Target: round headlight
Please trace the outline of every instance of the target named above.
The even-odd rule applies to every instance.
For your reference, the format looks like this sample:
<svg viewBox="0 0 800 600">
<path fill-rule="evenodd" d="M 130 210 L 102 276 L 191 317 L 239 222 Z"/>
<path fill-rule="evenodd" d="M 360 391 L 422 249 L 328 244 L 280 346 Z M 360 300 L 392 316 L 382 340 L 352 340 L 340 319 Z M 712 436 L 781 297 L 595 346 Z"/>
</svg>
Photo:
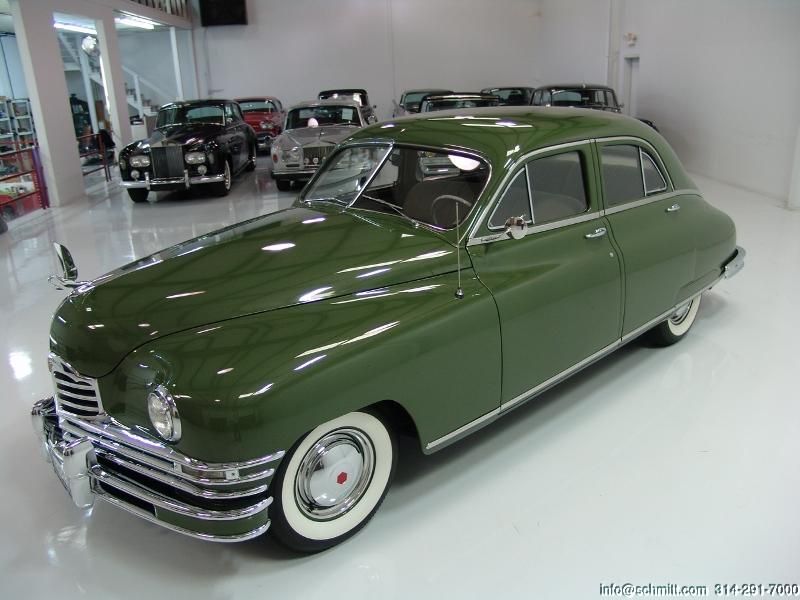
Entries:
<svg viewBox="0 0 800 600">
<path fill-rule="evenodd" d="M 163 385 L 159 385 L 156 389 L 149 394 L 147 400 L 149 418 L 159 436 L 165 440 L 174 442 L 179 440 L 181 436 L 181 424 L 176 405 L 174 399 L 167 389 Z"/>
<path fill-rule="evenodd" d="M 185 162 L 188 164 L 200 164 L 205 162 L 206 158 L 205 153 L 201 152 L 188 152 L 185 156 Z"/>
<path fill-rule="evenodd" d="M 146 155 L 135 155 L 131 156 L 129 160 L 132 167 L 146 167 L 150 166 L 150 157 Z"/>
</svg>

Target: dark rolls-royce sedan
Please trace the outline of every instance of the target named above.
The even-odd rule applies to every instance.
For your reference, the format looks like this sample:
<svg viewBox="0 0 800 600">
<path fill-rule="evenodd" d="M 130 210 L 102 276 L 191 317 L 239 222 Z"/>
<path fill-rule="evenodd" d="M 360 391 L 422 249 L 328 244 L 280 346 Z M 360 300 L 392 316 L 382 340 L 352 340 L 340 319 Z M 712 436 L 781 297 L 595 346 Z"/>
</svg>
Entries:
<svg viewBox="0 0 800 600">
<path fill-rule="evenodd" d="M 126 146 L 120 153 L 119 164 L 122 182 L 134 202 L 145 202 L 150 191 L 185 189 L 198 185 L 206 185 L 213 194 L 224 196 L 230 191 L 233 175 L 244 170 L 254 170 L 256 163 L 256 136 L 252 127 L 245 122 L 239 104 L 230 100 L 207 99 L 166 104 L 159 109 L 155 129 L 149 137 Z"/>
</svg>

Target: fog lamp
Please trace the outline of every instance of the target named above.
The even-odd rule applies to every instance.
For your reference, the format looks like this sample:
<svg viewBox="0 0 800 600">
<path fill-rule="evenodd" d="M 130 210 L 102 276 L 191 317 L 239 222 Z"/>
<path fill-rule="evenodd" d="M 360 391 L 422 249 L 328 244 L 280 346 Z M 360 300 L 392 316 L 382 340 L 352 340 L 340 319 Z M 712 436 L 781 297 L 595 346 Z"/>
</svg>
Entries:
<svg viewBox="0 0 800 600">
<path fill-rule="evenodd" d="M 134 180 L 138 180 L 140 176 L 140 172 L 137 170 L 135 169 L 131 171 L 131 176 Z"/>
<path fill-rule="evenodd" d="M 181 436 L 181 424 L 176 405 L 174 399 L 167 389 L 164 385 L 160 385 L 147 396 L 148 413 L 150 420 L 159 436 L 165 440 L 174 442 L 179 440 Z"/>
<path fill-rule="evenodd" d="M 206 174 L 207 170 L 207 167 L 204 165 L 200 165 L 197 169 L 197 171 L 201 176 Z"/>
</svg>

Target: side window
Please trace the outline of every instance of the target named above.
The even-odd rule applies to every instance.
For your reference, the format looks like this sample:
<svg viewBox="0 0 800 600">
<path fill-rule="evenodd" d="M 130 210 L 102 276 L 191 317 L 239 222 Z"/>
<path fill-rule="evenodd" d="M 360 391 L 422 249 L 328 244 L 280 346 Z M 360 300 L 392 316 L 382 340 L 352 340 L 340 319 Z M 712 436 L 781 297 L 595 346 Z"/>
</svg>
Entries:
<svg viewBox="0 0 800 600">
<path fill-rule="evenodd" d="M 548 90 L 546 90 L 542 92 L 541 103 L 543 105 L 547 105 L 551 104 L 552 100 L 551 99 L 551 92 Z"/>
<path fill-rule="evenodd" d="M 244 119 L 243 114 L 242 114 L 240 105 L 236 104 L 237 105 L 233 105 L 235 114 L 238 121 L 243 121 Z"/>
<path fill-rule="evenodd" d="M 668 186 L 664 177 L 661 173 L 653 158 L 647 152 L 640 150 L 641 154 L 642 168 L 644 179 L 644 184 L 646 195 L 648 195 L 664 191 L 666 190 Z"/>
<path fill-rule="evenodd" d="M 639 148 L 632 145 L 615 145 L 611 146 L 603 146 L 601 150 L 602 173 L 604 193 L 607 207 L 612 207 L 643 198 L 645 196 L 641 170 Z"/>
<path fill-rule="evenodd" d="M 541 104 L 542 92 L 541 90 L 537 90 L 534 94 L 532 104 L 535 105 L 539 105 Z"/>
<path fill-rule="evenodd" d="M 226 120 L 231 119 L 236 120 L 235 115 L 233 108 L 233 105 L 226 103 L 224 106 L 225 116 Z"/>
<path fill-rule="evenodd" d="M 572 151 L 533 160 L 527 166 L 529 185 L 532 197 L 534 224 L 538 224 L 575 216 L 585 212 L 588 208 L 581 157 L 579 152 Z"/>
<path fill-rule="evenodd" d="M 528 223 L 532 223 L 531 211 L 526 173 L 526 170 L 522 169 L 516 174 L 506 189 L 491 217 L 489 221 L 489 229 L 495 229 L 504 228 L 507 220 L 512 217 L 516 217 L 523 216 Z"/>
</svg>

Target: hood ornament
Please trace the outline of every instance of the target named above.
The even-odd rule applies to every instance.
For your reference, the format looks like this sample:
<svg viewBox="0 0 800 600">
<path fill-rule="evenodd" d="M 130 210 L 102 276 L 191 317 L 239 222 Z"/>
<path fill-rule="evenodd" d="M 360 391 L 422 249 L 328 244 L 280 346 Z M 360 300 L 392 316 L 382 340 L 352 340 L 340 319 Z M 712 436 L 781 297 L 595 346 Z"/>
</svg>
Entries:
<svg viewBox="0 0 800 600">
<path fill-rule="evenodd" d="M 58 290 L 73 289 L 87 284 L 90 282 L 82 281 L 77 281 L 78 275 L 78 271 L 73 258 L 69 250 L 64 246 L 58 243 L 54 243 L 53 245 L 60 266 L 62 271 L 62 275 L 57 275 L 53 274 L 48 277 L 48 282 Z"/>
</svg>

